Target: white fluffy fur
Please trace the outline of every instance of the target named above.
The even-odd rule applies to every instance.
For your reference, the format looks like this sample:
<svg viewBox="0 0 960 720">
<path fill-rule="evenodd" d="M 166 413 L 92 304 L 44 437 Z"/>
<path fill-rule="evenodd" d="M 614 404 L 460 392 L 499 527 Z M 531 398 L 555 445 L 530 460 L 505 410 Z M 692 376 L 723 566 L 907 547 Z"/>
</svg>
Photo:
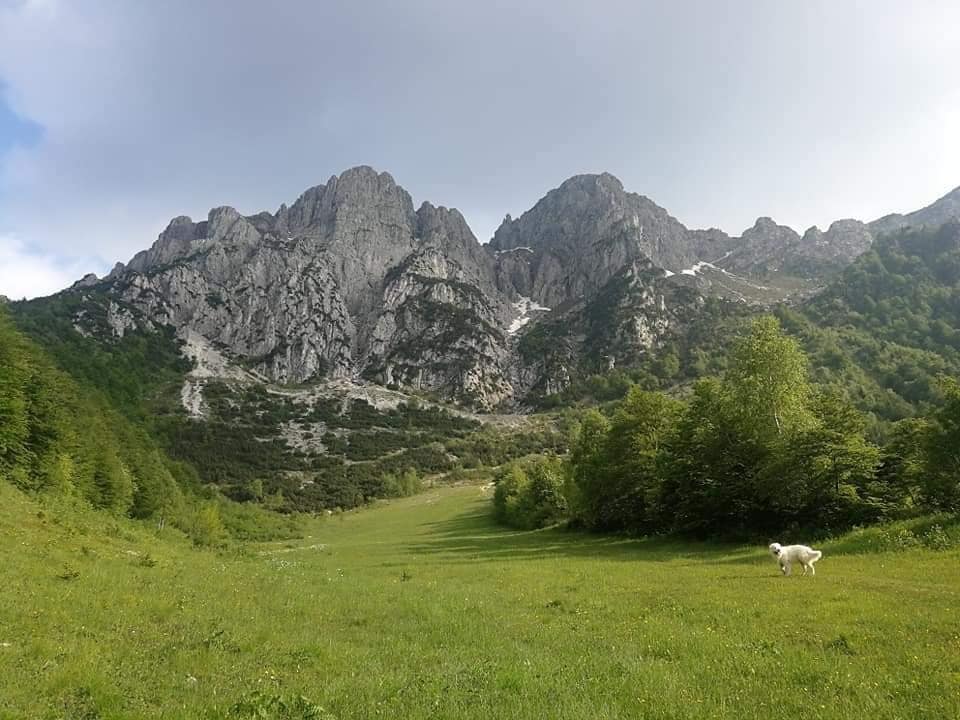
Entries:
<svg viewBox="0 0 960 720">
<path fill-rule="evenodd" d="M 782 572 L 786 577 L 791 574 L 792 563 L 798 562 L 802 565 L 804 576 L 809 569 L 811 574 L 815 575 L 814 563 L 822 557 L 822 552 L 803 545 L 791 545 L 783 546 L 775 542 L 769 546 L 770 551 L 778 560 Z"/>
</svg>

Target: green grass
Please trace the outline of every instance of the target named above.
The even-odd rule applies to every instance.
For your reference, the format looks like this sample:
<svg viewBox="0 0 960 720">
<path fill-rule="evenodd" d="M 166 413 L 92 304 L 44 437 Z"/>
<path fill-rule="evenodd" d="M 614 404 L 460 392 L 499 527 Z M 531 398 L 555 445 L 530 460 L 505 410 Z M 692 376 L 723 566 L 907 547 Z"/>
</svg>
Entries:
<svg viewBox="0 0 960 720">
<path fill-rule="evenodd" d="M 0 482 L 0 718 L 228 718 L 233 717 L 442 718 L 960 718 L 960 552 L 911 547 L 897 552 L 857 554 L 875 546 L 850 536 L 826 543 L 816 578 L 783 578 L 763 548 L 630 540 L 559 531 L 513 532 L 492 525 L 488 496 L 477 486 L 447 488 L 308 523 L 303 539 L 220 552 L 199 551 L 171 530 L 158 539 L 151 528 L 60 505 L 41 505 Z M 292 709 L 301 694 L 326 711 L 322 716 Z"/>
</svg>

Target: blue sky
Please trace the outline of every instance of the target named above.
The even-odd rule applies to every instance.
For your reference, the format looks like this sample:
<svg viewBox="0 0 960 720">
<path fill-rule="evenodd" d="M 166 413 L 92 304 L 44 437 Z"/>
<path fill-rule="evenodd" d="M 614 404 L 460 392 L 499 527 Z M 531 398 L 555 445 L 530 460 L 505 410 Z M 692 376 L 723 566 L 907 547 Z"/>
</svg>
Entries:
<svg viewBox="0 0 960 720">
<path fill-rule="evenodd" d="M 42 137 L 42 127 L 15 114 L 6 101 L 2 87 L 0 87 L 0 157 L 16 146 L 28 147 L 39 142 Z"/>
<path fill-rule="evenodd" d="M 160 3 L 119 0 L 0 0 L 0 216 L 0 295 L 49 294 L 89 271 L 102 273 L 150 244 L 173 215 L 204 216 L 210 207 L 229 203 L 246 213 L 271 210 L 352 165 L 367 164 L 390 172 L 415 198 L 461 209 L 479 239 L 486 242 L 506 212 L 517 216 L 571 174 L 610 171 L 629 189 L 649 196 L 690 227 L 716 226 L 736 235 L 763 214 L 801 230 L 846 216 L 866 219 L 921 207 L 960 184 L 960 85 L 956 80 L 956 58 L 960 56 L 960 4 L 949 0 L 808 0 L 801 2 L 678 0 L 669 3 L 638 0 L 490 0 L 484 1 L 292 0 L 266 5 L 252 0 L 170 0 Z"/>
</svg>

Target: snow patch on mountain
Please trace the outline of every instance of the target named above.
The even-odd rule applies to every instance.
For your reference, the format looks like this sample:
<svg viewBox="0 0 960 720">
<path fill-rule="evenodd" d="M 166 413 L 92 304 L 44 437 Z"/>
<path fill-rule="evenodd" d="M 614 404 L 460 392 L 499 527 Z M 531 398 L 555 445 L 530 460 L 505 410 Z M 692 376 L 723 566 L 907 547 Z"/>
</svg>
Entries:
<svg viewBox="0 0 960 720">
<path fill-rule="evenodd" d="M 534 318 L 530 313 L 545 312 L 549 312 L 550 308 L 540 305 L 527 296 L 520 296 L 519 300 L 513 304 L 513 308 L 518 312 L 518 317 L 512 321 L 507 330 L 508 334 L 512 335 L 515 334 Z"/>
</svg>

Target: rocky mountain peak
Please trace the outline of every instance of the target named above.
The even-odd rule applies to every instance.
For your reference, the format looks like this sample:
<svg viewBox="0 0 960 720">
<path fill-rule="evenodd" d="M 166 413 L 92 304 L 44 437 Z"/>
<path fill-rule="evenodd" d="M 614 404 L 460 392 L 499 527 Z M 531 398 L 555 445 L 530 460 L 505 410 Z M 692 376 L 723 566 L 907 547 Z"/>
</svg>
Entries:
<svg viewBox="0 0 960 720">
<path fill-rule="evenodd" d="M 213 208 L 203 222 L 175 216 L 149 249 L 136 254 L 126 267 L 119 263 L 103 283 L 121 312 L 141 311 L 149 324 L 166 324 L 222 348 L 229 356 L 277 383 L 348 377 L 435 391 L 487 408 L 525 395 L 534 386 L 560 389 L 580 362 L 594 362 L 602 351 L 623 361 L 658 347 L 665 337 L 700 311 L 705 294 L 750 303 L 776 302 L 795 290 L 799 276 L 805 293 L 871 246 L 874 226 L 847 219 L 834 222 L 824 231 L 812 226 L 803 236 L 763 215 L 737 239 L 716 229 L 692 231 L 649 198 L 626 191 L 619 179 L 608 173 L 577 175 L 566 180 L 517 218 L 507 215 L 488 245 L 480 245 L 460 211 L 424 201 L 416 210 L 410 195 L 387 173 L 359 165 L 303 192 L 292 204 L 247 216 L 229 205 Z M 894 219 L 897 224 L 960 216 L 960 187 L 924 210 Z M 531 328 L 542 324 L 563 341 L 539 344 Z M 82 287 L 102 282 L 89 275 L 78 283 Z M 774 278 L 780 273 L 791 277 L 782 285 Z"/>
<path fill-rule="evenodd" d="M 678 270 L 698 261 L 704 238 L 692 233 L 664 209 L 643 196 L 625 192 L 622 183 L 609 173 L 574 176 L 546 194 L 535 206 L 516 219 L 506 218 L 496 232 L 489 246 L 499 259 L 498 282 L 505 291 L 527 296 L 544 306 L 558 307 L 593 293 L 606 283 L 627 263 L 637 258 L 646 258 L 661 267 Z M 529 256 L 517 255 L 515 251 L 528 252 Z"/>
<path fill-rule="evenodd" d="M 194 224 L 192 218 L 188 216 L 177 216 L 170 220 L 167 227 L 163 233 L 167 235 L 174 235 L 179 229 L 192 227 Z"/>
<path fill-rule="evenodd" d="M 278 225 L 285 231 L 292 229 L 300 230 L 312 226 L 315 220 L 319 222 L 324 213 L 324 201 L 327 185 L 318 185 L 305 190 L 289 209 L 284 203 L 279 209 L 277 215 Z M 330 179 L 329 183 L 335 183 L 336 177 Z"/>
<path fill-rule="evenodd" d="M 389 173 L 379 172 L 368 166 L 357 166 L 329 179 L 326 184 L 308 188 L 289 208 L 283 204 L 275 216 L 278 230 L 294 235 L 323 235 L 331 232 L 331 226 L 338 222 L 362 226 L 382 220 L 398 223 L 411 230 L 414 225 L 414 214 L 412 198 L 402 187 L 398 186 Z"/>
<path fill-rule="evenodd" d="M 744 231 L 741 237 L 745 238 L 749 236 L 764 235 L 774 235 L 786 237 L 798 235 L 791 228 L 777 224 L 770 216 L 759 216 L 752 227 Z"/>
<path fill-rule="evenodd" d="M 786 272 L 804 277 L 820 276 L 840 270 L 869 248 L 873 240 L 871 233 L 865 224 L 852 218 L 833 221 L 825 233 L 815 226 L 807 230 L 799 243 L 787 248 L 781 268 Z"/>
<path fill-rule="evenodd" d="M 101 281 L 95 273 L 88 273 L 79 280 L 74 283 L 71 287 L 71 289 L 77 289 L 89 287 L 93 287 Z"/>
<path fill-rule="evenodd" d="M 236 236 L 237 232 L 244 233 L 248 228 L 252 230 L 252 226 L 235 208 L 228 206 L 222 206 L 209 210 L 205 236 L 214 243 Z M 195 226 L 196 231 L 202 229 Z"/>
<path fill-rule="evenodd" d="M 433 268 L 433 275 L 463 282 L 469 282 L 482 289 L 495 304 L 500 302 L 499 293 L 494 277 L 494 260 L 479 243 L 461 213 L 456 209 L 449 209 L 442 206 L 437 207 L 425 201 L 416 213 L 417 221 L 416 235 L 419 245 L 413 257 L 429 258 L 428 266 Z"/>
<path fill-rule="evenodd" d="M 424 202 L 416 212 L 416 235 L 418 239 L 424 240 L 440 235 L 456 245 L 460 249 L 478 258 L 484 255 L 482 248 L 459 210 L 455 209 L 449 209 L 443 206 L 435 206 L 428 202 Z"/>
<path fill-rule="evenodd" d="M 206 223 L 196 224 L 188 216 L 177 216 L 170 221 L 149 250 L 139 252 L 126 264 L 126 269 L 141 272 L 156 266 L 166 265 L 189 254 L 195 242 L 204 236 Z M 119 271 L 116 267 L 111 275 Z"/>
<path fill-rule="evenodd" d="M 605 194 L 609 196 L 619 196 L 625 192 L 622 182 L 615 176 L 607 172 L 574 175 L 562 183 L 554 192 L 558 194 L 576 192 L 590 195 Z"/>
<path fill-rule="evenodd" d="M 761 275 L 780 270 L 786 249 L 800 241 L 800 236 L 789 227 L 777 224 L 773 219 L 767 216 L 762 216 L 757 218 L 753 226 L 744 231 L 740 238 L 729 241 L 731 246 L 726 255 L 718 262 L 724 269 L 740 273 Z"/>
</svg>

